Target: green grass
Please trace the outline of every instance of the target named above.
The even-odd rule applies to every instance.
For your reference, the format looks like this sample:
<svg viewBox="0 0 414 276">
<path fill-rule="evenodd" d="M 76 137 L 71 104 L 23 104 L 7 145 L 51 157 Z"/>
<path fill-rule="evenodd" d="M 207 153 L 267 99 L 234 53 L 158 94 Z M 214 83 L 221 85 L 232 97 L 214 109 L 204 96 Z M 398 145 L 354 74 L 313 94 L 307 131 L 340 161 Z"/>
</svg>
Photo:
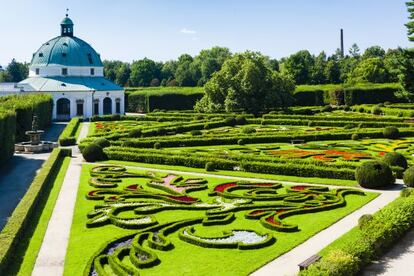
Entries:
<svg viewBox="0 0 414 276">
<path fill-rule="evenodd" d="M 48 225 L 48 222 L 51 216 L 61 187 L 70 161 L 70 157 L 65 157 L 59 171 L 56 176 L 54 180 L 53 185 L 43 209 L 38 220 L 37 225 L 33 225 L 35 228 L 26 248 L 23 244 L 25 243 L 21 243 L 22 248 L 17 248 L 16 253 L 16 258 L 24 260 L 21 262 L 13 262 L 14 266 L 9 269 L 9 275 L 21 275 L 23 276 L 30 275 L 34 266 L 37 256 L 38 252 L 40 249 L 43 239 L 45 233 Z M 35 218 L 33 218 L 33 223 L 35 223 Z"/>
<path fill-rule="evenodd" d="M 83 123 L 80 123 L 77 129 L 75 134 L 75 138 L 78 139 L 79 136 L 82 128 Z"/>
<path fill-rule="evenodd" d="M 195 271 L 197 275 L 245 275 L 251 272 L 303 242 L 313 235 L 329 226 L 344 216 L 359 208 L 376 197 L 379 194 L 369 193 L 365 196 L 352 195 L 346 196 L 347 207 L 318 213 L 317 215 L 309 214 L 293 216 L 285 219 L 287 223 L 299 224 L 300 231 L 295 233 L 272 232 L 278 241 L 271 246 L 255 250 L 215 249 L 201 248 L 181 241 L 175 233 L 168 237 L 176 247 L 170 251 L 156 251 L 162 263 L 152 268 L 143 270 L 142 275 L 194 275 Z M 89 177 L 89 169 L 94 165 L 83 165 L 80 184 L 65 264 L 64 275 L 81 275 L 90 257 L 107 241 L 130 234 L 136 233 L 136 230 L 121 229 L 111 225 L 95 228 L 86 228 L 86 214 L 92 210 L 96 204 L 100 205 L 101 201 L 93 201 L 85 199 L 85 194 L 94 189 L 87 184 Z M 220 236 L 223 230 L 240 229 L 248 229 L 263 233 L 269 233 L 273 231 L 265 229 L 257 220 L 248 220 L 243 218 L 244 212 L 237 212 L 235 221 L 227 225 L 203 227 L 195 227 L 198 235 L 213 236 Z M 160 223 L 186 218 L 193 218 L 204 214 L 203 211 L 175 211 L 160 212 L 154 215 Z M 133 183 L 143 185 L 147 191 L 152 189 L 145 186 L 146 179 L 125 179 L 120 188 Z M 228 179 L 206 178 L 209 182 L 209 188 L 232 180 Z M 197 197 L 206 202 L 210 201 L 206 191 L 191 192 L 191 196 Z"/>
<path fill-rule="evenodd" d="M 280 181 L 285 181 L 303 183 L 307 183 L 327 185 L 344 186 L 354 187 L 358 186 L 357 182 L 353 180 L 332 179 L 311 177 L 302 177 L 282 175 L 273 175 L 267 174 L 255 173 L 236 171 L 231 171 L 219 170 L 208 172 L 203 169 L 193 168 L 182 166 L 170 166 L 164 165 L 143 163 L 113 160 L 109 160 L 101 163 L 114 164 L 118 164 L 127 166 L 131 166 L 144 167 L 150 169 L 158 169 L 173 170 L 185 172 L 207 173 L 207 174 L 227 176 L 233 176 L 251 178 L 257 178 L 273 180 Z"/>
</svg>

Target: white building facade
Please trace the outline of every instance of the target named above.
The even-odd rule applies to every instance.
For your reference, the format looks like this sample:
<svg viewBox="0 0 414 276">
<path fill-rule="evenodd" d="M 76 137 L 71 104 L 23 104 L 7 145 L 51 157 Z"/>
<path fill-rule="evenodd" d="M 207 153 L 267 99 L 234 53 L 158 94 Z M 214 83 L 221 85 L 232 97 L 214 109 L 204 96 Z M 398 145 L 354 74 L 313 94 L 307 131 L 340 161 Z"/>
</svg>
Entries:
<svg viewBox="0 0 414 276">
<path fill-rule="evenodd" d="M 53 109 L 53 119 L 58 120 L 67 120 L 73 117 L 79 116 L 87 118 L 97 115 L 124 114 L 125 99 L 124 96 L 124 89 L 104 77 L 103 66 L 100 56 L 89 44 L 73 35 L 73 23 L 67 14 L 61 23 L 61 35 L 50 40 L 42 45 L 37 52 L 33 54 L 32 60 L 29 69 L 29 77 L 26 79 L 14 85 L 13 89 L 1 89 L 0 96 L 7 94 L 38 93 L 49 93 L 53 95 L 54 108 Z"/>
</svg>

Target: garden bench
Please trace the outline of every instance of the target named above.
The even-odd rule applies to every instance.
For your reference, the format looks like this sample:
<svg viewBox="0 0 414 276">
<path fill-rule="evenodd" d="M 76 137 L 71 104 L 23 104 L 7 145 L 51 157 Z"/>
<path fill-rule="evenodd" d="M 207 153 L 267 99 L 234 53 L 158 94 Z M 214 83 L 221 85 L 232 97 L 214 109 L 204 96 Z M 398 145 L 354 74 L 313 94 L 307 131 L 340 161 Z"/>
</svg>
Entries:
<svg viewBox="0 0 414 276">
<path fill-rule="evenodd" d="M 298 144 L 304 144 L 305 142 L 305 140 L 295 139 L 296 140 L 291 140 L 291 144 L 293 145 Z"/>
<path fill-rule="evenodd" d="M 313 255 L 298 265 L 300 270 L 301 271 L 307 268 L 311 265 L 315 263 L 316 262 L 321 259 L 321 256 L 317 255 Z"/>
</svg>

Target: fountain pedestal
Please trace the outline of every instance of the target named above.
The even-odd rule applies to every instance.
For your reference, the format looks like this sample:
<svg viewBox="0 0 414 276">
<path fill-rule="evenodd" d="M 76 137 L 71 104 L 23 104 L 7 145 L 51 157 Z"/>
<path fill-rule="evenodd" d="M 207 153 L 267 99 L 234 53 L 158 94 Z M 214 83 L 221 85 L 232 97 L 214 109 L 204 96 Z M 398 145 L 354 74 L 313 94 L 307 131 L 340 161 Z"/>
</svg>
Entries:
<svg viewBox="0 0 414 276">
<path fill-rule="evenodd" d="M 45 132 L 42 130 L 38 130 L 37 127 L 37 116 L 34 116 L 33 119 L 32 126 L 32 130 L 26 131 L 25 134 L 30 137 L 30 141 L 15 144 L 15 152 L 22 153 L 37 153 L 48 152 L 52 150 L 53 150 L 53 148 L 57 147 L 57 143 L 46 141 L 41 141 L 41 135 Z"/>
</svg>

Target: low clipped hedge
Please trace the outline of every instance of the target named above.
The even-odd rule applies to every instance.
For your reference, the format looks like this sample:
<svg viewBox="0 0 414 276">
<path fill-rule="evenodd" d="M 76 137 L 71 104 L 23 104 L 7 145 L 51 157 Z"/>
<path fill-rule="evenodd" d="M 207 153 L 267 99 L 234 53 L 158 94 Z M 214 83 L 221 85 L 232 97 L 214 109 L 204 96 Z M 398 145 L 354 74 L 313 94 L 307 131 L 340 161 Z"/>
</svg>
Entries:
<svg viewBox="0 0 414 276">
<path fill-rule="evenodd" d="M 14 251 L 19 243 L 21 243 L 31 224 L 36 223 L 33 219 L 35 213 L 42 211 L 40 204 L 45 198 L 52 187 L 51 185 L 54 181 L 53 176 L 59 171 L 65 156 L 71 156 L 71 149 L 64 149 L 58 148 L 53 150 L 48 160 L 43 165 L 41 169 L 34 179 L 26 193 L 17 206 L 0 234 L 0 275 L 7 275 L 2 273 L 4 273 L 11 262 L 13 262 Z"/>
<path fill-rule="evenodd" d="M 103 150 L 108 159 L 156 164 L 184 166 L 198 168 L 212 169 L 233 170 L 237 167 L 244 171 L 249 172 L 297 176 L 306 177 L 316 177 L 338 179 L 342 179 L 355 180 L 354 169 L 348 168 L 343 168 L 324 166 L 319 166 L 311 163 L 307 164 L 299 162 L 296 165 L 294 162 L 284 163 L 274 163 L 255 161 L 232 160 L 223 158 L 217 158 L 198 156 L 174 154 L 167 152 L 160 152 L 137 150 L 121 147 L 110 147 Z"/>
<path fill-rule="evenodd" d="M 80 123 L 82 119 L 78 117 L 74 117 L 76 118 L 72 118 L 59 137 L 58 141 L 60 146 L 68 146 L 75 145 L 76 143 L 76 138 L 75 136 L 78 129 L 80 125 Z"/>
<path fill-rule="evenodd" d="M 347 234 L 338 239 L 325 253 L 321 260 L 311 266 L 307 269 L 300 272 L 300 276 L 312 276 L 316 275 L 337 276 L 342 276 L 357 275 L 362 268 L 383 254 L 410 229 L 414 226 L 414 193 L 412 188 L 406 188 L 401 194 L 401 196 L 389 204 L 373 215 L 373 218 L 362 227 L 355 227 Z"/>
</svg>

